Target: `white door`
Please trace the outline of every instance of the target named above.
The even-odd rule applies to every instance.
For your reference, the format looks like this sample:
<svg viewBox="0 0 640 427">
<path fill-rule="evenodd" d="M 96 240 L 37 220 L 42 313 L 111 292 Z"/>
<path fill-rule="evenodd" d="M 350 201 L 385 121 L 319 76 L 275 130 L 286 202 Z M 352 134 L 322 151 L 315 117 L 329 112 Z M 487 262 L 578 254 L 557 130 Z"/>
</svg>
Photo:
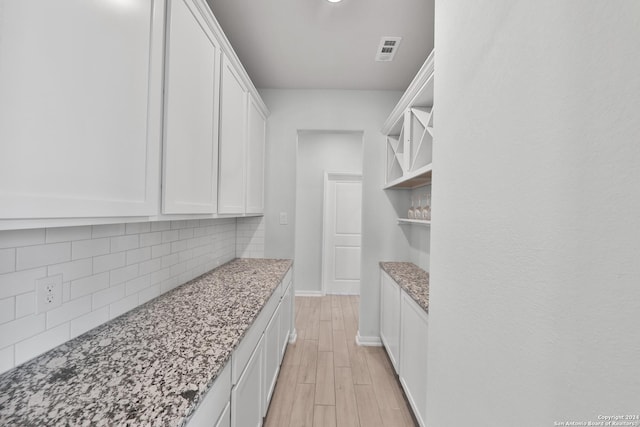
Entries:
<svg viewBox="0 0 640 427">
<path fill-rule="evenodd" d="M 334 294 L 360 294 L 361 235 L 361 213 L 362 187 L 360 175 L 325 174 L 324 222 L 323 241 L 323 289 L 325 293 Z"/>
</svg>

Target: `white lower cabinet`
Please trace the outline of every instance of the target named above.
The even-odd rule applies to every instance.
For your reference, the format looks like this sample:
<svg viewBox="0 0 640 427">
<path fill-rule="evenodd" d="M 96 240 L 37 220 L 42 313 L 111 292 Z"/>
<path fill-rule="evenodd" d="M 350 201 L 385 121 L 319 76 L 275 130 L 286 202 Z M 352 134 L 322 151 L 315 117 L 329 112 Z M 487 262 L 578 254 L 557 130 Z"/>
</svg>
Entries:
<svg viewBox="0 0 640 427">
<path fill-rule="evenodd" d="M 264 333 L 265 349 L 265 355 L 264 360 L 265 364 L 264 369 L 265 376 L 264 381 L 263 399 L 262 406 L 262 416 L 266 415 L 268 405 L 274 389 L 279 371 L 280 361 L 280 342 L 279 338 L 282 302 L 275 311 Z"/>
<path fill-rule="evenodd" d="M 188 421 L 188 427 L 200 427 L 229 426 L 229 423 L 224 423 L 225 413 L 229 413 L 229 404 L 231 389 L 231 365 L 227 364 L 220 375 L 216 379 L 213 385 Z"/>
<path fill-rule="evenodd" d="M 188 422 L 188 427 L 257 427 L 261 426 L 274 390 L 282 359 L 291 328 L 293 293 L 294 288 L 291 281 L 291 269 L 284 279 L 274 291 L 249 329 L 233 352 L 229 361 Z"/>
<path fill-rule="evenodd" d="M 280 332 L 279 336 L 280 342 L 280 351 L 279 358 L 281 363 L 288 343 L 292 328 L 291 313 L 292 315 L 292 298 L 293 286 L 288 286 L 291 282 L 283 284 L 287 287 L 282 298 L 281 306 L 280 325 Z"/>
<path fill-rule="evenodd" d="M 231 397 L 231 424 L 235 427 L 258 427 L 262 425 L 263 414 L 262 407 L 263 385 L 262 387 L 263 375 L 264 336 L 258 343 L 244 371 L 232 390 Z"/>
<path fill-rule="evenodd" d="M 215 426 L 216 427 L 230 427 L 231 425 L 231 407 L 230 402 L 228 402 L 223 411 L 223 412 Z"/>
<path fill-rule="evenodd" d="M 381 294 L 380 333 L 382 341 L 385 347 L 396 373 L 398 373 L 399 369 L 400 335 L 400 325 L 401 291 L 400 286 L 383 271 L 381 271 Z"/>
<path fill-rule="evenodd" d="M 427 314 L 412 298 L 402 291 L 401 302 L 400 367 L 399 378 L 420 426 L 425 426 L 425 421 L 427 398 L 426 394 L 427 386 L 427 363 L 428 327 Z"/>
</svg>

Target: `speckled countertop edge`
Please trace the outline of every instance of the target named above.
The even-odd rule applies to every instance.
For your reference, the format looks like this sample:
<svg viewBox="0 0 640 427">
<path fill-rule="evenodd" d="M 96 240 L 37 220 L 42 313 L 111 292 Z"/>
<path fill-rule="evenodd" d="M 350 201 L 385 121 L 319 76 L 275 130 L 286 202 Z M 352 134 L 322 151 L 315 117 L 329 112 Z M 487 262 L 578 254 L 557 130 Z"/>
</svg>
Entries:
<svg viewBox="0 0 640 427">
<path fill-rule="evenodd" d="M 401 286 L 414 301 L 428 313 L 429 303 L 429 273 L 412 263 L 408 262 L 379 262 L 381 268 L 395 281 Z"/>
<path fill-rule="evenodd" d="M 292 260 L 236 259 L 205 274 L 0 376 L 0 425 L 21 425 L 74 426 L 78 425 L 183 426 L 226 364 L 235 349 L 292 265 Z"/>
</svg>

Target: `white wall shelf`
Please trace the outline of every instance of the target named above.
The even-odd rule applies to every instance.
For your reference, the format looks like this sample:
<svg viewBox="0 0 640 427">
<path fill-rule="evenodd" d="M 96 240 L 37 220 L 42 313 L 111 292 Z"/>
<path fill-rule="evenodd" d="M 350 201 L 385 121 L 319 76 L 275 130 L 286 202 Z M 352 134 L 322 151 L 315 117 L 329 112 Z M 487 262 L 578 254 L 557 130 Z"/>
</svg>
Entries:
<svg viewBox="0 0 640 427">
<path fill-rule="evenodd" d="M 401 225 L 410 225 L 414 224 L 424 226 L 430 226 L 432 221 L 428 220 L 420 220 L 412 219 L 398 218 L 398 224 Z"/>
<path fill-rule="evenodd" d="M 402 176 L 387 183 L 382 189 L 413 189 L 427 185 L 431 183 L 432 175 L 432 164 L 430 163 L 408 174 Z"/>
</svg>

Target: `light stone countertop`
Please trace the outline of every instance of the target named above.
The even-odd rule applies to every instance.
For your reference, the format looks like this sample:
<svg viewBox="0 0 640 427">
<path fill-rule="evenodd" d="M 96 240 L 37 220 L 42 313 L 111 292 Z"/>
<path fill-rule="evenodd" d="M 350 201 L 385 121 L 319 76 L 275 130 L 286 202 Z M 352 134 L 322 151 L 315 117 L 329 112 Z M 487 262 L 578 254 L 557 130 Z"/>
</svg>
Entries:
<svg viewBox="0 0 640 427">
<path fill-rule="evenodd" d="M 429 273 L 410 262 L 380 262 L 380 265 L 384 271 L 388 273 L 390 277 L 404 289 L 407 293 L 415 301 L 428 313 L 429 303 Z"/>
<path fill-rule="evenodd" d="M 232 353 L 292 264 L 292 260 L 236 259 L 205 274 L 0 376 L 0 426 L 182 426 L 224 367 Z"/>
</svg>

